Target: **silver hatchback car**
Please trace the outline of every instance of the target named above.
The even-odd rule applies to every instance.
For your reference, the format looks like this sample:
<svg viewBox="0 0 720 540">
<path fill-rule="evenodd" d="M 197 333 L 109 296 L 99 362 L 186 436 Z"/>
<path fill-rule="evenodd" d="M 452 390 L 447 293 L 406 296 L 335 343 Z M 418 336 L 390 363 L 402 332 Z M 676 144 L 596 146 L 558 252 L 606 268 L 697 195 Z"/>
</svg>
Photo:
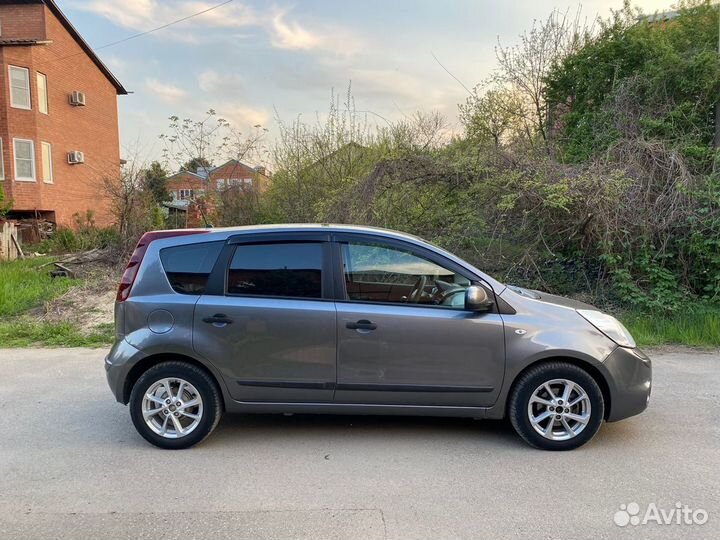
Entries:
<svg viewBox="0 0 720 540">
<path fill-rule="evenodd" d="M 131 418 L 138 432 L 151 443 L 167 449 L 189 448 L 212 433 L 223 411 L 250 413 L 318 413 L 424 415 L 500 419 L 508 416 L 518 434 L 532 446 L 549 450 L 574 449 L 594 437 L 603 420 L 616 421 L 644 411 L 651 392 L 651 363 L 621 323 L 589 305 L 556 296 L 504 285 L 461 259 L 414 236 L 376 228 L 336 225 L 274 225 L 220 229 L 157 231 L 142 236 L 121 279 L 115 309 L 116 341 L 105 361 L 108 383 L 118 402 L 129 405 Z"/>
</svg>

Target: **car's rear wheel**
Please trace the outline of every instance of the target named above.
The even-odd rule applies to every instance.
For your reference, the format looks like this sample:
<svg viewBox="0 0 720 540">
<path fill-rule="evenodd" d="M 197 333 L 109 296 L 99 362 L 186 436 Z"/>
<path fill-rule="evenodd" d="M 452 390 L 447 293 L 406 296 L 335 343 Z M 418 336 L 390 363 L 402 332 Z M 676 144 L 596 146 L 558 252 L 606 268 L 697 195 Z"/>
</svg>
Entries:
<svg viewBox="0 0 720 540">
<path fill-rule="evenodd" d="M 155 365 L 142 374 L 132 388 L 129 404 L 132 421 L 140 435 L 153 444 L 166 449 L 181 449 L 190 447 L 202 441 L 214 430 L 222 414 L 222 405 L 219 391 L 213 379 L 203 370 L 189 363 L 177 361 L 170 361 Z"/>
<path fill-rule="evenodd" d="M 602 392 L 594 378 L 586 371 L 579 367 L 565 362 L 548 362 L 534 367 L 523 373 L 517 381 L 510 397 L 509 410 L 510 419 L 517 433 L 529 444 L 537 448 L 548 450 L 568 450 L 576 448 L 586 443 L 597 433 L 604 416 L 604 401 Z"/>
</svg>

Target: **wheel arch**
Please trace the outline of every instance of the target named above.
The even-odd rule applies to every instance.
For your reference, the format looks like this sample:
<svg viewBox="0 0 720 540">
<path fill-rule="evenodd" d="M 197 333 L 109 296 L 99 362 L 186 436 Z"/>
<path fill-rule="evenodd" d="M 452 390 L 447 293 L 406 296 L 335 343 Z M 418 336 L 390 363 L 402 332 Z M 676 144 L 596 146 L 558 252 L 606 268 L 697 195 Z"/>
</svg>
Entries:
<svg viewBox="0 0 720 540">
<path fill-rule="evenodd" d="M 586 360 L 575 357 L 562 355 L 557 355 L 540 358 L 527 365 L 519 372 L 514 377 L 508 391 L 505 409 L 505 414 L 508 415 L 511 398 L 515 390 L 518 380 L 528 371 L 542 364 L 554 362 L 564 362 L 575 366 L 587 372 L 595 381 L 598 385 L 601 391 L 605 405 L 604 412 L 604 419 L 607 420 L 612 406 L 610 387 L 606 378 L 601 369 Z"/>
<path fill-rule="evenodd" d="M 130 399 L 130 395 L 133 387 L 139 378 L 149 369 L 158 364 L 168 361 L 176 361 L 188 363 L 204 371 L 215 383 L 219 391 L 221 398 L 223 411 L 225 411 L 225 390 L 219 378 L 214 371 L 205 364 L 197 359 L 180 353 L 157 353 L 145 357 L 135 363 L 126 376 L 123 388 L 122 403 L 127 405 Z"/>
</svg>

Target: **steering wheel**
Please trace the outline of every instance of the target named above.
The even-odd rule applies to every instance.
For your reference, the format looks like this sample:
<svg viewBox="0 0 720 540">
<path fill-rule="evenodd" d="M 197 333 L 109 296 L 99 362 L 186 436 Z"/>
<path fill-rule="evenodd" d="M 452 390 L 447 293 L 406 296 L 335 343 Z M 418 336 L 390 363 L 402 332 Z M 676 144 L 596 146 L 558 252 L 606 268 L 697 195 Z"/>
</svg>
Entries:
<svg viewBox="0 0 720 540">
<path fill-rule="evenodd" d="M 453 300 L 456 295 L 460 294 L 464 294 L 466 287 L 456 284 L 437 279 L 435 282 L 437 289 L 434 299 L 435 303 L 441 305 L 453 305 Z"/>
<path fill-rule="evenodd" d="M 427 284 L 427 276 L 421 275 L 418 279 L 414 286 L 413 290 L 410 294 L 408 298 L 408 303 L 418 303 L 422 297 L 424 289 Z"/>
</svg>

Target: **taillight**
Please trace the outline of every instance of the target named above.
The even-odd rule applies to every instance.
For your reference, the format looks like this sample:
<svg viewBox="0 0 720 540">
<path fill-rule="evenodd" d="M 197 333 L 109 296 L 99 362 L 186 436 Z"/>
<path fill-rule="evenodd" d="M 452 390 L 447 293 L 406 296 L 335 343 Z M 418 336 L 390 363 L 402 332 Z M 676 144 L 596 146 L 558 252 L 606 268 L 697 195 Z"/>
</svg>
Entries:
<svg viewBox="0 0 720 540">
<path fill-rule="evenodd" d="M 186 229 L 180 229 L 176 230 L 156 231 L 147 232 L 141 237 L 132 254 L 120 281 L 116 297 L 116 302 L 123 302 L 128 298 L 138 272 L 140 266 L 148 247 L 152 241 L 159 239 L 178 236 L 182 236 L 209 232 L 208 230 Z"/>
</svg>

